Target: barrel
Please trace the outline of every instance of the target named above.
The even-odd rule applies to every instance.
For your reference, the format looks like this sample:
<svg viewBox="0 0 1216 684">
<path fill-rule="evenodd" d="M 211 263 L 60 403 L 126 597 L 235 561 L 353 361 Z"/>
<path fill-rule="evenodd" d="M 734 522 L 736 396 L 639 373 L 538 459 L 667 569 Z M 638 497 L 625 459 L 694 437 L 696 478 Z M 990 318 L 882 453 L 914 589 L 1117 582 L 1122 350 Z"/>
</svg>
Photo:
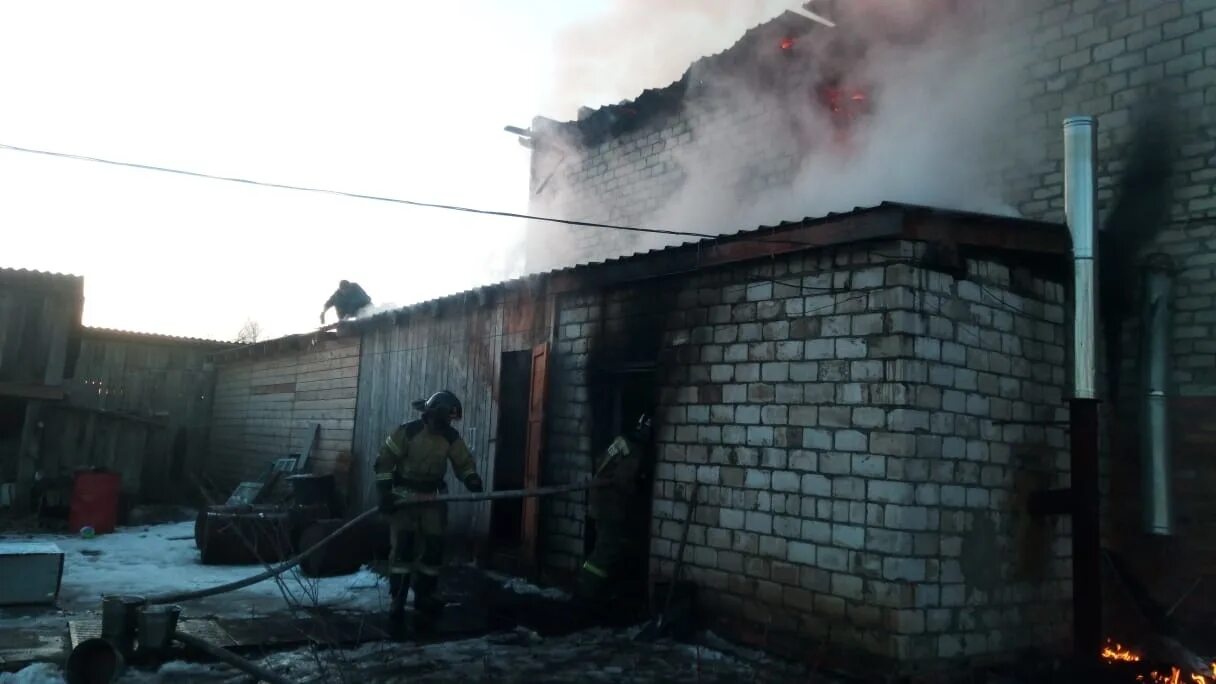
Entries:
<svg viewBox="0 0 1216 684">
<path fill-rule="evenodd" d="M 69 512 L 69 533 L 78 533 L 82 527 L 92 527 L 97 534 L 113 532 L 117 524 L 121 483 L 121 475 L 117 473 L 87 471 L 76 473 L 74 480 Z"/>
<path fill-rule="evenodd" d="M 124 658 L 114 645 L 102 638 L 93 638 L 82 641 L 71 651 L 65 667 L 65 677 L 68 684 L 106 684 L 117 681 L 125 666 Z"/>
</svg>

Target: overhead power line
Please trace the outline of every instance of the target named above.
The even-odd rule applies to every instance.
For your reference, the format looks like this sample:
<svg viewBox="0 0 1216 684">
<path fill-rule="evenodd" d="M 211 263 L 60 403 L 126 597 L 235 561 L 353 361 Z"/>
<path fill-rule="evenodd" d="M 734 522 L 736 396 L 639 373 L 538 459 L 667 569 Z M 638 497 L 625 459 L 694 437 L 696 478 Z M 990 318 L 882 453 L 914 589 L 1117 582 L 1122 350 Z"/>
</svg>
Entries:
<svg viewBox="0 0 1216 684">
<path fill-rule="evenodd" d="M 691 232 L 564 219 L 504 211 L 480 209 L 455 205 L 428 202 L 322 188 L 261 181 L 131 162 L 120 161 L 60 152 L 22 147 L 0 143 L 0 149 L 151 171 L 168 173 L 198 178 L 280 189 L 323 194 L 425 208 L 437 209 L 492 216 L 562 224 L 574 226 L 698 238 L 716 238 L 721 236 L 715 234 Z"/>
</svg>

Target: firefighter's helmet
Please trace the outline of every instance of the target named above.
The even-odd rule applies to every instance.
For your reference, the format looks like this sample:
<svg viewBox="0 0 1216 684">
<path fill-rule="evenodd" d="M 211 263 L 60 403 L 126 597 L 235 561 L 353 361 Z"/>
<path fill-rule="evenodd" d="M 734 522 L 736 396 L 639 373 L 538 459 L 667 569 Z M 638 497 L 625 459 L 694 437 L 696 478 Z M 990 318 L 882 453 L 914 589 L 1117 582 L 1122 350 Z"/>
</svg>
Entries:
<svg viewBox="0 0 1216 684">
<path fill-rule="evenodd" d="M 427 399 L 413 402 L 413 406 L 416 410 L 452 421 L 460 420 L 463 415 L 462 403 L 452 391 L 443 390 L 433 394 Z"/>
<path fill-rule="evenodd" d="M 635 426 L 634 432 L 638 439 L 643 442 L 649 442 L 653 433 L 652 417 L 647 413 L 643 413 L 639 417 Z"/>
</svg>

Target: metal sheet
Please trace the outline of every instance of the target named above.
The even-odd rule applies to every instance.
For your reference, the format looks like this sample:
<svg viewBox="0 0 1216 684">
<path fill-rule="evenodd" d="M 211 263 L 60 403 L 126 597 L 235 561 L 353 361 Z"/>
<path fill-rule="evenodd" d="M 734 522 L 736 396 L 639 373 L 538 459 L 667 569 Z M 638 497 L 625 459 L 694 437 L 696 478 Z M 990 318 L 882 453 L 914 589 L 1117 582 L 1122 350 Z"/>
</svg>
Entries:
<svg viewBox="0 0 1216 684">
<path fill-rule="evenodd" d="M 61 583 L 64 558 L 62 551 L 54 544 L 4 543 L 0 545 L 0 578 L 4 578 L 0 583 L 0 605 L 18 605 L 51 604 L 57 598 Z"/>
<path fill-rule="evenodd" d="M 182 619 L 178 624 L 178 629 L 186 634 L 206 640 L 211 643 L 225 648 L 229 648 L 241 645 L 214 619 L 195 619 Z M 101 638 L 101 618 L 89 616 L 69 621 L 69 641 L 73 649 L 82 641 L 92 638 Z"/>
</svg>

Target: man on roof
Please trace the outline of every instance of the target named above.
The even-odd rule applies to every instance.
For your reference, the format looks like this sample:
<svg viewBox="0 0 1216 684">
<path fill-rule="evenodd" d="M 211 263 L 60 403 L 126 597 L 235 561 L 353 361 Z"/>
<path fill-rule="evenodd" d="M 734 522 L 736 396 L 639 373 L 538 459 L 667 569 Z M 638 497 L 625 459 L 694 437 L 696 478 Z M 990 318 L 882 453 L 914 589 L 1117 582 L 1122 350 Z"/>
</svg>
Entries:
<svg viewBox="0 0 1216 684">
<path fill-rule="evenodd" d="M 320 319 L 322 325 L 325 325 L 325 316 L 330 308 L 334 308 L 340 321 L 355 317 L 364 308 L 371 305 L 371 299 L 359 284 L 345 280 L 341 280 L 339 286 L 325 303 Z"/>
</svg>

